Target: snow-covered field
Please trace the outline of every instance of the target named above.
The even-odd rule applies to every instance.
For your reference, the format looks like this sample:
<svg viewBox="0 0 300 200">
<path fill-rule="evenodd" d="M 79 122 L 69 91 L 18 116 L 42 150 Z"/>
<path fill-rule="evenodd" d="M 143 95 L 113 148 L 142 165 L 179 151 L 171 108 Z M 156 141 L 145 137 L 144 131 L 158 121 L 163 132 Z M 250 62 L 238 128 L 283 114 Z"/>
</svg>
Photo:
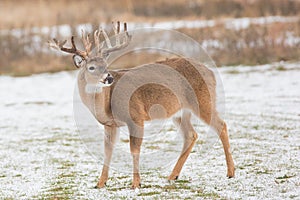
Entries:
<svg viewBox="0 0 300 200">
<path fill-rule="evenodd" d="M 106 189 L 93 189 L 101 172 L 101 163 L 90 152 L 78 133 L 73 116 L 73 96 L 76 76 L 76 72 L 64 72 L 52 74 L 43 74 L 20 78 L 16 78 L 4 76 L 0 77 L 0 161 L 0 199 L 52 199 L 56 197 L 60 199 L 125 199 L 129 198 L 144 199 L 258 199 L 300 199 L 300 63 L 276 63 L 271 65 L 251 67 L 229 67 L 220 69 L 226 95 L 226 112 L 225 119 L 228 125 L 234 159 L 236 166 L 236 178 L 226 179 L 226 168 L 224 154 L 220 143 L 213 134 L 203 134 L 205 126 L 199 127 L 199 139 L 178 180 L 172 184 L 165 180 L 171 171 L 171 167 L 155 168 L 156 158 L 152 158 L 154 165 L 142 172 L 142 188 L 138 191 L 130 190 L 131 174 L 119 169 L 112 169 Z M 122 166 L 124 161 L 120 159 L 113 159 L 117 166 Z M 164 146 L 172 151 L 172 143 L 165 143 Z M 128 141 L 124 139 L 118 143 L 128 146 Z M 173 127 L 169 127 L 166 134 L 174 133 Z M 100 128 L 99 135 L 103 134 Z"/>
</svg>

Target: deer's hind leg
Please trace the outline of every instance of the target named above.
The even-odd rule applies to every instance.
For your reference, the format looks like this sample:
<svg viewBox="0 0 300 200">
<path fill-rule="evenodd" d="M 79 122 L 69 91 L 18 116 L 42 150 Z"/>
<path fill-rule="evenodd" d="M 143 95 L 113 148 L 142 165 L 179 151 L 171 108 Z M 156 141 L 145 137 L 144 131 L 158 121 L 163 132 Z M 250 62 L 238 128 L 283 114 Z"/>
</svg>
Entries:
<svg viewBox="0 0 300 200">
<path fill-rule="evenodd" d="M 235 172 L 234 163 L 231 153 L 230 148 L 229 138 L 227 130 L 227 126 L 224 120 L 223 120 L 219 117 L 218 113 L 215 109 L 207 110 L 204 109 L 208 107 L 201 107 L 203 108 L 200 113 L 200 117 L 203 121 L 214 129 L 217 133 L 222 143 L 225 155 L 227 167 L 227 177 L 231 178 L 234 177 Z"/>
<path fill-rule="evenodd" d="M 180 130 L 183 136 L 184 142 L 181 154 L 171 174 L 168 178 L 168 180 L 176 180 L 181 172 L 182 168 L 188 157 L 198 137 L 198 136 L 193 127 L 190 121 L 191 119 L 191 113 L 188 111 L 183 111 L 182 117 L 177 117 L 173 118 L 173 120 L 175 124 Z"/>
<path fill-rule="evenodd" d="M 230 178 L 234 177 L 235 171 L 234 164 L 230 149 L 229 136 L 228 137 L 227 127 L 226 123 L 217 115 L 216 114 L 215 119 L 212 119 L 212 121 L 211 125 L 217 132 L 220 139 L 222 143 L 225 155 L 227 167 L 227 177 Z"/>
</svg>

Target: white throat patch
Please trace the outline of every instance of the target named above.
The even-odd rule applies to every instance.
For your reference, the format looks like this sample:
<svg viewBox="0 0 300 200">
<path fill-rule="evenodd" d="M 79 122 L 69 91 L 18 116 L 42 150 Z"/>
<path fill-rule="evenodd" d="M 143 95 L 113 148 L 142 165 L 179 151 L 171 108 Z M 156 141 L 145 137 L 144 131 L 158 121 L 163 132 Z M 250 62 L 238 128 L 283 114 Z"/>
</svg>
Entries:
<svg viewBox="0 0 300 200">
<path fill-rule="evenodd" d="M 85 87 L 85 92 L 88 93 L 101 93 L 103 88 L 103 87 L 107 87 L 111 85 L 112 84 L 107 84 L 100 83 L 96 84 L 87 84 Z"/>
</svg>

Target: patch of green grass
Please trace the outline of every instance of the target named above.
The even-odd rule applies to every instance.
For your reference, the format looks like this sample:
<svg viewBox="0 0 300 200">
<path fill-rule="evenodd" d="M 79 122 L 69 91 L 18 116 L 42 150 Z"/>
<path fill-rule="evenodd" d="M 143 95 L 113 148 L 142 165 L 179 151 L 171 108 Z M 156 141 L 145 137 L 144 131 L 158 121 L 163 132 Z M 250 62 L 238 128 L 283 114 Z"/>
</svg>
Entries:
<svg viewBox="0 0 300 200">
<path fill-rule="evenodd" d="M 291 178 L 296 176 L 294 175 L 287 175 L 285 174 L 284 176 L 276 177 L 276 179 L 286 179 Z"/>
<path fill-rule="evenodd" d="M 288 180 L 287 179 L 294 177 L 296 175 L 287 175 L 285 174 L 284 176 L 276 177 L 275 182 L 278 184 L 284 183 Z"/>
<path fill-rule="evenodd" d="M 128 189 L 129 187 L 130 186 L 126 187 L 124 185 L 123 187 L 111 188 L 107 187 L 105 188 L 109 191 L 117 191 L 125 189 Z"/>
<path fill-rule="evenodd" d="M 201 145 L 205 143 L 205 141 L 201 140 L 197 140 L 196 143 Z"/>
<path fill-rule="evenodd" d="M 5 197 L 4 200 L 14 200 L 14 198 L 10 197 Z"/>
<path fill-rule="evenodd" d="M 283 193 L 287 193 L 287 189 L 285 188 L 283 189 L 281 189 L 280 192 Z"/>
<path fill-rule="evenodd" d="M 41 196 L 35 198 L 40 199 L 71 199 L 71 197 L 74 193 L 74 192 L 71 187 L 65 184 L 63 185 L 56 185 L 52 184 L 53 187 L 49 189 L 48 189 L 46 193 L 42 193 Z"/>
<path fill-rule="evenodd" d="M 157 150 L 161 148 L 158 146 L 148 146 L 145 148 L 153 150 Z"/>
<path fill-rule="evenodd" d="M 117 179 L 121 179 L 130 178 L 129 176 L 118 176 Z M 113 179 L 115 178 L 110 178 Z"/>
<path fill-rule="evenodd" d="M 279 71 L 286 71 L 287 70 L 284 66 L 280 65 L 276 67 L 276 70 Z"/>
<path fill-rule="evenodd" d="M 193 189 L 191 187 L 185 184 L 181 183 L 177 184 L 176 183 L 174 184 L 166 185 L 161 188 L 165 191 L 176 190 L 180 189 L 189 190 Z"/>
<path fill-rule="evenodd" d="M 161 131 L 167 132 L 174 131 L 178 130 L 174 127 L 172 126 L 163 130 Z"/>
<path fill-rule="evenodd" d="M 42 189 L 40 193 L 33 197 L 33 199 L 56 199 L 54 198 L 61 199 L 74 199 L 74 194 L 79 195 L 81 194 L 76 194 L 77 190 L 76 191 L 77 184 L 75 180 L 78 175 L 74 170 L 72 170 L 76 163 L 69 160 L 62 159 L 56 158 L 52 158 L 50 162 L 54 163 L 59 173 L 50 179 L 47 185 L 47 187 Z"/>
<path fill-rule="evenodd" d="M 252 138 L 256 140 L 256 141 L 260 141 L 265 140 L 261 137 L 255 136 Z"/>
<path fill-rule="evenodd" d="M 129 139 L 120 139 L 121 142 L 125 143 L 129 143 Z"/>
<path fill-rule="evenodd" d="M 170 185 L 166 185 L 162 187 L 164 190 L 171 190 L 180 189 L 174 184 Z"/>
<path fill-rule="evenodd" d="M 152 188 L 161 189 L 165 191 L 176 190 L 183 189 L 188 190 L 193 189 L 188 185 L 186 184 L 190 182 L 187 180 L 177 180 L 173 183 L 175 184 L 169 184 L 164 186 L 156 185 L 142 185 L 142 188 Z"/>
<path fill-rule="evenodd" d="M 60 167 L 56 168 L 59 169 L 69 169 L 71 167 L 75 166 L 75 163 L 69 161 L 66 161 L 62 162 Z"/>
<path fill-rule="evenodd" d="M 191 192 L 199 194 L 197 193 L 203 193 L 203 189 L 199 188 L 197 189 L 192 189 Z"/>
<path fill-rule="evenodd" d="M 249 167 L 254 165 L 254 163 L 249 163 L 244 165 L 245 167 Z"/>
<path fill-rule="evenodd" d="M 242 170 L 246 168 L 243 166 L 237 166 L 237 169 L 241 169 Z"/>
<path fill-rule="evenodd" d="M 57 177 L 60 179 L 67 178 L 71 178 L 76 176 L 76 174 L 74 173 L 69 173 L 67 174 L 61 174 Z"/>
<path fill-rule="evenodd" d="M 230 74 L 239 74 L 240 72 L 238 70 L 234 69 L 232 70 L 228 70 L 227 73 Z"/>
<path fill-rule="evenodd" d="M 19 152 L 28 152 L 28 148 L 23 148 L 19 150 L 21 151 Z"/>
<path fill-rule="evenodd" d="M 293 199 L 299 196 L 297 195 L 290 195 L 289 198 Z"/>
<path fill-rule="evenodd" d="M 150 170 L 142 173 L 145 175 L 151 175 L 151 176 L 158 171 L 162 170 L 161 169 L 160 167 L 155 167 L 157 168 L 152 168 L 154 169 L 150 171 Z"/>
<path fill-rule="evenodd" d="M 64 143 L 63 146 L 73 146 L 69 143 Z"/>
<path fill-rule="evenodd" d="M 47 141 L 47 143 L 53 143 L 57 142 L 57 139 L 55 138 L 49 138 Z"/>
<path fill-rule="evenodd" d="M 277 180 L 277 179 L 274 181 L 278 184 L 285 183 L 286 181 L 286 179 Z"/>
<path fill-rule="evenodd" d="M 163 179 L 167 179 L 168 177 L 169 176 L 164 176 L 160 174 L 159 173 L 158 177 Z"/>
<path fill-rule="evenodd" d="M 196 196 L 208 199 L 218 199 L 221 197 L 216 193 L 212 193 L 214 192 L 206 193 L 200 192 L 196 194 L 198 195 Z"/>
<path fill-rule="evenodd" d="M 272 127 L 271 125 L 269 129 L 274 130 L 285 130 L 286 131 L 293 130 L 293 128 L 289 127 L 278 126 L 276 125 L 272 125 Z"/>
<path fill-rule="evenodd" d="M 182 183 L 180 184 L 185 183 L 190 183 L 190 181 L 188 180 L 177 180 L 174 182 L 178 183 Z"/>
<path fill-rule="evenodd" d="M 161 189 L 163 188 L 159 185 L 143 185 L 142 183 L 142 188 L 154 188 Z"/>
<path fill-rule="evenodd" d="M 257 174 L 271 174 L 271 171 L 266 169 L 264 170 L 260 170 L 255 173 Z"/>
<path fill-rule="evenodd" d="M 138 194 L 138 196 L 151 196 L 156 195 L 161 193 L 157 191 L 150 191 L 152 192 L 142 193 Z"/>
</svg>

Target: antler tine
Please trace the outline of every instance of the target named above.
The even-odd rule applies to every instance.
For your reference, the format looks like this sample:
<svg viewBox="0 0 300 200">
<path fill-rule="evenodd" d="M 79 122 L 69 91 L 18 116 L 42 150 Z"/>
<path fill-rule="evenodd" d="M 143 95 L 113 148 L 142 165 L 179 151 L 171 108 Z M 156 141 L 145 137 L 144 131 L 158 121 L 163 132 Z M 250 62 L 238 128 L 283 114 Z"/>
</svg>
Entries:
<svg viewBox="0 0 300 200">
<path fill-rule="evenodd" d="M 105 32 L 102 28 L 100 32 L 103 34 L 103 35 L 105 39 L 105 41 L 107 45 L 108 48 L 112 48 L 112 46 L 108 36 L 106 32 Z"/>
<path fill-rule="evenodd" d="M 124 32 L 128 33 L 127 32 L 127 23 L 125 21 L 124 26 Z"/>
<path fill-rule="evenodd" d="M 53 39 L 54 42 L 52 42 L 48 41 L 48 44 L 50 48 L 53 48 L 57 50 L 61 50 L 61 49 L 63 46 L 67 41 L 68 40 L 65 40 L 61 42 L 54 38 Z"/>
<path fill-rule="evenodd" d="M 125 45 L 126 43 L 130 43 L 129 42 L 131 38 L 132 37 L 128 34 L 127 29 L 127 23 L 126 22 L 123 24 L 124 28 L 124 34 L 125 32 L 124 39 L 122 45 Z"/>
<path fill-rule="evenodd" d="M 117 31 L 119 35 L 120 32 L 120 21 L 117 21 Z"/>
<path fill-rule="evenodd" d="M 127 28 L 127 24 L 125 21 L 124 26 L 124 31 L 126 35 L 125 39 L 126 41 L 124 42 L 126 42 L 131 39 L 131 37 L 128 33 Z"/>
<path fill-rule="evenodd" d="M 97 29 L 94 33 L 94 42 L 97 48 L 97 53 L 100 52 L 101 48 L 103 48 L 104 43 L 103 42 L 101 46 L 100 43 L 100 38 L 101 32 L 98 30 Z"/>
<path fill-rule="evenodd" d="M 75 44 L 74 37 L 73 35 L 71 38 L 72 49 L 71 47 L 71 49 L 75 51 L 73 52 L 78 52 L 78 51 Z M 64 48 L 65 52 L 67 50 L 69 50 L 63 47 L 60 49 L 63 50 Z M 70 53 L 74 53 L 72 52 L 74 51 L 70 52 Z M 83 52 L 82 51 L 82 53 L 83 53 Z"/>
<path fill-rule="evenodd" d="M 82 41 L 84 45 L 84 47 L 86 51 L 87 56 L 88 56 L 91 50 L 92 44 L 90 41 L 90 34 L 85 35 L 87 34 L 85 32 L 82 28 Z"/>
<path fill-rule="evenodd" d="M 116 41 L 116 45 L 120 45 L 120 40 L 119 36 L 120 30 L 120 23 L 121 22 L 117 21 L 117 28 L 115 27 L 114 22 L 112 22 L 113 28 L 114 34 L 115 32 Z"/>
</svg>

